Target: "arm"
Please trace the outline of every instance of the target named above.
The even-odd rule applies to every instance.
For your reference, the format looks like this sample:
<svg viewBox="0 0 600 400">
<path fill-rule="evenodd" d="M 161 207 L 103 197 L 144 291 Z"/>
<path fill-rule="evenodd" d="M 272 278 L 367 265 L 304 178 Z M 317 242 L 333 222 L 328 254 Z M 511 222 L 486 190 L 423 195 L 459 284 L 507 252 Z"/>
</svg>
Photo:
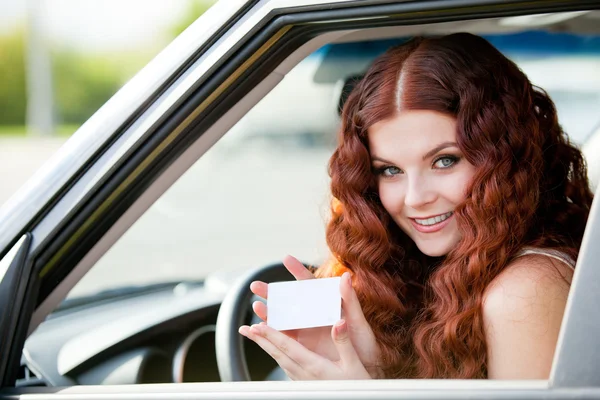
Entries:
<svg viewBox="0 0 600 400">
<path fill-rule="evenodd" d="M 488 354 L 488 378 L 493 379 L 548 379 L 568 294 L 572 271 L 567 265 L 542 255 L 530 255 L 519 258 L 511 263 L 489 286 L 484 294 L 483 305 L 483 318 Z"/>
</svg>

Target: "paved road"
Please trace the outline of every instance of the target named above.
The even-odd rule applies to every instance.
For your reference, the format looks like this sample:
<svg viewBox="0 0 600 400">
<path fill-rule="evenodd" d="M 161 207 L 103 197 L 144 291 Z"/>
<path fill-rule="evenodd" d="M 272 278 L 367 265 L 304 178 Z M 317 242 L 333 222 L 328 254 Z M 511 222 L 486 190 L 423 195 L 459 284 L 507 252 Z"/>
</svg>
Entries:
<svg viewBox="0 0 600 400">
<path fill-rule="evenodd" d="M 61 145 L 65 142 L 66 138 L 46 138 L 6 137 L 0 136 L 0 205 L 4 204 L 5 201 L 32 176 L 35 171 L 40 168 Z"/>
</svg>

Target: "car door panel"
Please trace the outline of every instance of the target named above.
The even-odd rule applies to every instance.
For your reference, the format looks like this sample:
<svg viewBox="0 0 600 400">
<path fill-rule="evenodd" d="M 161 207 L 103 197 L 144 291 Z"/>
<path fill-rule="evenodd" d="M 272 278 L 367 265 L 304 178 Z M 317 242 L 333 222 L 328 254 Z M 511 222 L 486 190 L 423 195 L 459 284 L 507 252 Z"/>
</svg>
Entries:
<svg viewBox="0 0 600 400">
<path fill-rule="evenodd" d="M 42 307 L 35 320 L 39 323 L 51 308 L 71 287 L 59 286 L 87 256 L 89 267 L 148 206 L 225 132 L 224 126 L 235 122 L 257 100 L 250 95 L 259 85 L 274 86 L 281 77 L 275 70 L 295 49 L 324 32 L 366 27 L 435 22 L 524 13 L 574 10 L 600 7 L 599 1 L 570 2 L 566 1 L 464 1 L 392 2 L 370 1 L 359 2 L 283 0 L 253 3 L 213 45 L 180 72 L 161 93 L 127 128 L 119 139 L 110 142 L 80 176 L 73 174 L 69 193 L 39 215 L 45 216 L 34 232 L 37 246 L 30 251 L 31 237 L 25 237 L 17 249 L 20 287 L 10 286 L 18 305 L 18 317 L 5 317 L 0 328 L 15 339 L 9 359 L 1 358 L 0 371 L 6 371 L 18 364 L 14 355 L 20 352 L 25 336 L 17 327 L 28 324 L 35 302 Z M 569 347 L 560 350 L 553 381 L 496 382 L 458 381 L 294 382 L 269 382 L 169 385 L 139 385 L 135 386 L 3 389 L 0 398 L 56 399 L 61 398 L 224 398 L 421 398 L 426 399 L 477 398 L 600 398 L 597 380 L 588 373 L 584 381 L 571 381 L 578 391 L 568 389 L 561 383 L 570 372 L 560 365 Z M 566 345 L 576 339 L 591 345 L 600 325 L 595 323 L 587 336 L 576 336 L 563 326 L 561 344 Z M 589 251 L 578 264 L 579 281 L 598 275 L 589 273 L 596 252 Z M 581 301 L 570 299 L 570 319 L 589 308 L 590 298 Z M 600 226 L 596 212 L 589 222 Z M 597 240 L 596 229 L 585 234 Z M 12 382 L 12 375 L 8 374 L 3 386 Z M 242 98 L 247 102 L 243 107 L 236 109 Z M 586 361 L 597 366 L 598 357 Z M 55 295 L 58 286 L 63 293 Z M 39 283 L 41 293 L 35 294 Z M 36 271 L 42 271 L 38 281 Z"/>
</svg>

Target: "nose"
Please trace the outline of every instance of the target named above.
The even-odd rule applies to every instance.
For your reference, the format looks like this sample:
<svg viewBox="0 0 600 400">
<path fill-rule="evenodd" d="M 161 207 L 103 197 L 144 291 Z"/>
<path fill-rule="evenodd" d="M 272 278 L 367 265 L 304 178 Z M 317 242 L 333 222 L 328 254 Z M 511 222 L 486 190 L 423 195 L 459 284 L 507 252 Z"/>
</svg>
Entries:
<svg viewBox="0 0 600 400">
<path fill-rule="evenodd" d="M 435 201 L 437 197 L 436 191 L 428 180 L 421 177 L 414 177 L 409 179 L 407 191 L 405 197 L 405 205 L 414 209 L 420 208 Z"/>
</svg>

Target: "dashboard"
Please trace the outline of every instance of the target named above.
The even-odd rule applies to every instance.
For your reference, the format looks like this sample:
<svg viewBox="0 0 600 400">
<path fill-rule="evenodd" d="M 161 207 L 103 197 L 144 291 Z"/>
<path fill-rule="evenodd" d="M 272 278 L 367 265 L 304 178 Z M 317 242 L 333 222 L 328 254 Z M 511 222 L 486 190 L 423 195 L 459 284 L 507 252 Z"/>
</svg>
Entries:
<svg viewBox="0 0 600 400">
<path fill-rule="evenodd" d="M 215 326 L 219 308 L 229 286 L 238 275 L 219 274 L 208 278 L 200 283 L 183 283 L 75 307 L 53 313 L 30 335 L 25 344 L 17 386 L 52 386 L 200 382 L 220 382 L 215 350 Z M 244 339 L 246 357 L 252 380 L 272 380 L 277 369 L 276 363 L 253 342 Z M 253 314 L 248 304 L 248 322 L 252 322 Z"/>
</svg>

